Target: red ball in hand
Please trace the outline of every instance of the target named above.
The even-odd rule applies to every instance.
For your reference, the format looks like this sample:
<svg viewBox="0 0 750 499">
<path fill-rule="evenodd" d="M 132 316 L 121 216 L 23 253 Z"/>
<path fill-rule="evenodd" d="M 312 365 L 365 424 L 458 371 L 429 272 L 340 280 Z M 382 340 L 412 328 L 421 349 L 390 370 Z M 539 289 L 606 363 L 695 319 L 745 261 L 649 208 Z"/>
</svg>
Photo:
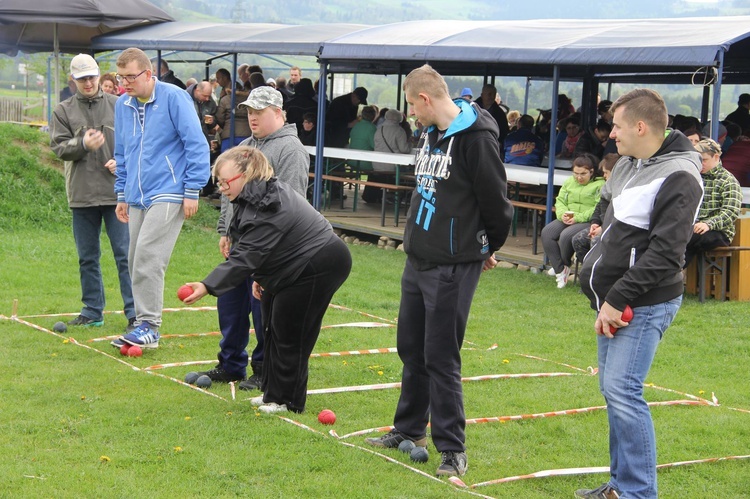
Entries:
<svg viewBox="0 0 750 499">
<path fill-rule="evenodd" d="M 621 320 L 625 322 L 629 322 L 632 320 L 633 316 L 633 312 L 632 308 L 628 305 L 627 304 L 621 315 Z M 617 331 L 618 328 L 614 327 L 615 326 L 610 326 L 610 333 L 613 334 Z"/>
<path fill-rule="evenodd" d="M 319 413 L 318 418 L 319 422 L 325 425 L 333 425 L 336 420 L 336 416 L 334 412 L 328 409 L 324 409 Z"/>
<path fill-rule="evenodd" d="M 177 296 L 180 300 L 184 302 L 186 298 L 193 294 L 193 290 L 191 286 L 190 286 L 186 284 L 179 288 L 177 292 Z"/>
</svg>

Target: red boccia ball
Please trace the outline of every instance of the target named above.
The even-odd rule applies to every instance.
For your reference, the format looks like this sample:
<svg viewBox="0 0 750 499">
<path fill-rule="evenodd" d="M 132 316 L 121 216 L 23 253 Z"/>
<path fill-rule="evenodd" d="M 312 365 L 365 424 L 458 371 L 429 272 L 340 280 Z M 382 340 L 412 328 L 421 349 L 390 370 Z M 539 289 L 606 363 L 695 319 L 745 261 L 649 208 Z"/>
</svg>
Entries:
<svg viewBox="0 0 750 499">
<path fill-rule="evenodd" d="M 319 413 L 318 418 L 319 422 L 325 425 L 333 425 L 336 420 L 336 416 L 334 412 L 328 409 L 324 409 Z"/>
<path fill-rule="evenodd" d="M 128 344 L 123 344 L 120 348 L 120 354 L 124 356 L 126 356 L 128 355 L 128 351 L 130 347 L 130 345 Z"/>
<path fill-rule="evenodd" d="M 625 322 L 629 322 L 632 320 L 633 316 L 633 312 L 632 308 L 628 305 L 627 304 L 621 315 L 621 320 Z M 614 335 L 618 328 L 614 327 L 615 326 L 610 326 L 610 333 Z"/>
<path fill-rule="evenodd" d="M 141 347 L 140 347 L 136 345 L 132 345 L 134 346 L 130 346 L 126 354 L 130 357 L 141 357 L 143 353 Z"/>
<path fill-rule="evenodd" d="M 193 291 L 192 287 L 186 284 L 179 288 L 177 292 L 177 296 L 180 300 L 184 302 L 186 298 L 190 296 L 193 292 Z"/>
</svg>

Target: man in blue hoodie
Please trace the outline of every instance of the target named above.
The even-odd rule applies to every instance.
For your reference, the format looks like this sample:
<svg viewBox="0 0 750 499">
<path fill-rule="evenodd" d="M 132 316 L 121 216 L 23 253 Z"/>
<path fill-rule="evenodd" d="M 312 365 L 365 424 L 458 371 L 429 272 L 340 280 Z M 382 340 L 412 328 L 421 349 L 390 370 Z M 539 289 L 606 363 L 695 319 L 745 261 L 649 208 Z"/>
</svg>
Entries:
<svg viewBox="0 0 750 499">
<path fill-rule="evenodd" d="M 401 394 L 394 419 L 394 430 L 380 437 L 366 439 L 367 444 L 377 447 L 394 448 L 407 439 L 422 447 L 427 445 L 426 430 L 430 422 L 433 443 L 442 456 L 436 475 L 441 476 L 463 475 L 468 467 L 465 449 L 465 417 L 462 392 L 460 352 L 471 303 L 481 272 L 495 267 L 494 252 L 504 244 L 510 228 L 513 209 L 506 196 L 507 180 L 499 149 L 497 124 L 488 112 L 462 99 L 451 100 L 445 80 L 427 64 L 411 72 L 404 81 L 403 88 L 411 111 L 424 126 L 416 157 L 416 189 L 413 195 L 405 229 L 404 246 L 408 256 L 402 279 L 402 292 L 397 331 L 397 349 L 403 365 Z"/>
<path fill-rule="evenodd" d="M 150 59 L 138 48 L 128 48 L 117 58 L 118 80 L 127 94 L 118 99 L 115 109 L 115 141 L 117 216 L 120 221 L 129 223 L 130 244 L 128 258 L 135 304 L 136 318 L 133 330 L 111 343 L 117 347 L 127 344 L 156 349 L 159 345 L 165 272 L 184 220 L 197 213 L 199 191 L 208 181 L 210 174 L 209 149 L 191 99 L 187 92 L 171 84 L 158 81 L 152 73 Z"/>
</svg>

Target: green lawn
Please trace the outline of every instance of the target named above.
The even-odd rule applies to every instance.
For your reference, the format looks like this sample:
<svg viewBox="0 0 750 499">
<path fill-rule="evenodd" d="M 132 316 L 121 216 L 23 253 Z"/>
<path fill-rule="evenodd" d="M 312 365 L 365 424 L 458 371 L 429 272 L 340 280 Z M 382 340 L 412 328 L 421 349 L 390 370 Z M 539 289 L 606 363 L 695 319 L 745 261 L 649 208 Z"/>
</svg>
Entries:
<svg viewBox="0 0 750 499">
<path fill-rule="evenodd" d="M 197 366 L 144 370 L 158 364 L 213 360 L 218 349 L 217 325 L 215 310 L 166 312 L 162 332 L 167 335 L 202 335 L 166 337 L 159 348 L 134 359 L 124 358 L 102 338 L 119 334 L 126 322 L 120 314 L 108 314 L 103 328 L 70 331 L 60 337 L 49 332 L 61 313 L 77 314 L 80 304 L 77 262 L 60 174 L 37 160 L 45 157 L 44 138 L 19 128 L 0 126 L 0 137 L 7 146 L 0 156 L 0 315 L 0 445 L 1 497 L 400 497 L 421 498 L 464 497 L 462 490 L 414 471 L 432 475 L 438 463 L 434 446 L 428 464 L 412 464 L 407 456 L 392 450 L 382 453 L 404 465 L 397 465 L 362 448 L 364 435 L 338 439 L 327 433 L 332 428 L 339 436 L 391 424 L 399 390 L 387 389 L 309 395 L 306 413 L 287 416 L 309 430 L 274 416 L 258 415 L 241 391 L 233 400 L 228 386 L 216 385 L 209 390 L 217 398 L 175 382 Z M 475 297 L 463 352 L 463 376 L 563 373 L 559 376 L 491 379 L 464 384 L 467 418 L 489 418 L 602 406 L 596 378 L 585 369 L 596 364 L 594 317 L 578 287 L 556 290 L 552 277 L 498 268 L 483 275 Z M 687 298 L 672 327 L 666 333 L 647 382 L 709 400 L 713 392 L 721 405 L 653 407 L 661 463 L 750 454 L 750 413 L 731 409 L 750 410 L 748 304 Z M 580 414 L 467 425 L 467 444 L 470 466 L 464 480 L 468 485 L 544 470 L 608 465 L 606 412 L 593 411 Z M 368 328 L 351 325 L 362 322 L 392 323 L 397 315 L 403 253 L 351 245 L 354 264 L 351 276 L 336 296 L 324 324 L 349 326 L 323 329 L 315 353 L 395 347 L 395 327 Z M 750 486 L 750 459 L 669 468 L 659 471 L 660 497 L 747 497 Z M 203 204 L 196 219 L 185 224 L 167 273 L 165 307 L 181 306 L 174 293 L 182 283 L 204 277 L 220 260 L 213 226 L 217 212 Z M 311 360 L 310 390 L 399 382 L 400 361 L 395 353 L 318 357 Z M 518 498 L 570 497 L 576 488 L 599 485 L 606 474 L 525 479 L 473 489 L 490 497 Z M 103 262 L 109 312 L 122 309 L 111 252 L 104 251 Z M 648 388 L 645 396 L 652 402 L 687 399 L 683 394 Z M 331 428 L 317 423 L 316 414 L 325 407 L 334 410 L 338 419 Z M 212 308 L 216 300 L 208 297 L 198 305 Z M 9 320 L 16 299 L 19 320 Z"/>
</svg>

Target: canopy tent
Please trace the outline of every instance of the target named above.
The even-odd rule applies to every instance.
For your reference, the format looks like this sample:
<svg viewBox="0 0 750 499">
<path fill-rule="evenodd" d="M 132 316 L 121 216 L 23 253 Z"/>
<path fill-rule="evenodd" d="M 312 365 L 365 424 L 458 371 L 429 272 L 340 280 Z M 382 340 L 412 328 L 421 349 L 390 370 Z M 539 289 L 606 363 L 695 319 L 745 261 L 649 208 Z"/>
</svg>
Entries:
<svg viewBox="0 0 750 499">
<path fill-rule="evenodd" d="M 91 51 L 91 37 L 116 29 L 134 25 L 168 21 L 173 21 L 172 17 L 146 0 L 68 0 L 64 2 L 57 0 L 3 0 L 0 12 L 0 53 L 14 56 L 20 51 L 29 53 L 38 52 L 52 52 L 55 60 L 55 75 L 59 75 L 59 52 L 76 53 Z M 59 80 L 54 77 L 54 98 L 59 95 Z M 48 108 L 48 120 L 51 114 L 51 104 Z M 48 84 L 48 93 L 52 92 Z"/>
<path fill-rule="evenodd" d="M 322 75 L 328 72 L 393 73 L 401 75 L 422 64 L 429 63 L 442 74 L 451 75 L 477 74 L 552 78 L 553 86 L 550 98 L 553 124 L 557 121 L 557 97 L 560 79 L 581 80 L 584 84 L 584 118 L 595 98 L 598 81 L 617 74 L 628 74 L 631 82 L 641 75 L 649 75 L 654 82 L 682 81 L 689 83 L 696 73 L 705 73 L 704 103 L 708 103 L 708 87 L 713 84 L 713 137 L 717 134 L 721 87 L 725 74 L 732 83 L 750 82 L 750 16 L 732 17 L 619 20 L 439 21 L 411 21 L 370 28 L 325 41 L 320 57 Z M 551 215 L 555 157 L 550 155 L 546 214 L 548 223 Z M 551 127 L 549 143 L 554 144 L 556 139 L 555 127 Z"/>
<path fill-rule="evenodd" d="M 562 78 L 581 78 L 593 74 L 640 72 L 685 72 L 687 68 L 717 65 L 719 52 L 727 52 L 724 62 L 725 71 L 739 71 L 750 77 L 750 16 L 732 17 L 620 20 L 570 20 L 476 21 L 412 21 L 373 27 L 326 41 L 320 57 L 335 72 L 362 72 L 379 73 L 399 67 L 409 69 L 428 61 L 435 67 L 449 74 L 475 74 L 478 67 L 506 76 L 550 76 L 553 66 L 559 66 Z"/>
<path fill-rule="evenodd" d="M 212 23 L 172 22 L 123 30 L 96 37 L 91 40 L 91 47 L 96 51 L 121 49 L 125 47 L 138 47 L 144 50 L 173 50 L 197 52 L 215 52 L 317 56 L 325 40 L 341 36 L 369 27 L 361 24 L 317 24 L 304 26 L 262 23 Z"/>
</svg>

